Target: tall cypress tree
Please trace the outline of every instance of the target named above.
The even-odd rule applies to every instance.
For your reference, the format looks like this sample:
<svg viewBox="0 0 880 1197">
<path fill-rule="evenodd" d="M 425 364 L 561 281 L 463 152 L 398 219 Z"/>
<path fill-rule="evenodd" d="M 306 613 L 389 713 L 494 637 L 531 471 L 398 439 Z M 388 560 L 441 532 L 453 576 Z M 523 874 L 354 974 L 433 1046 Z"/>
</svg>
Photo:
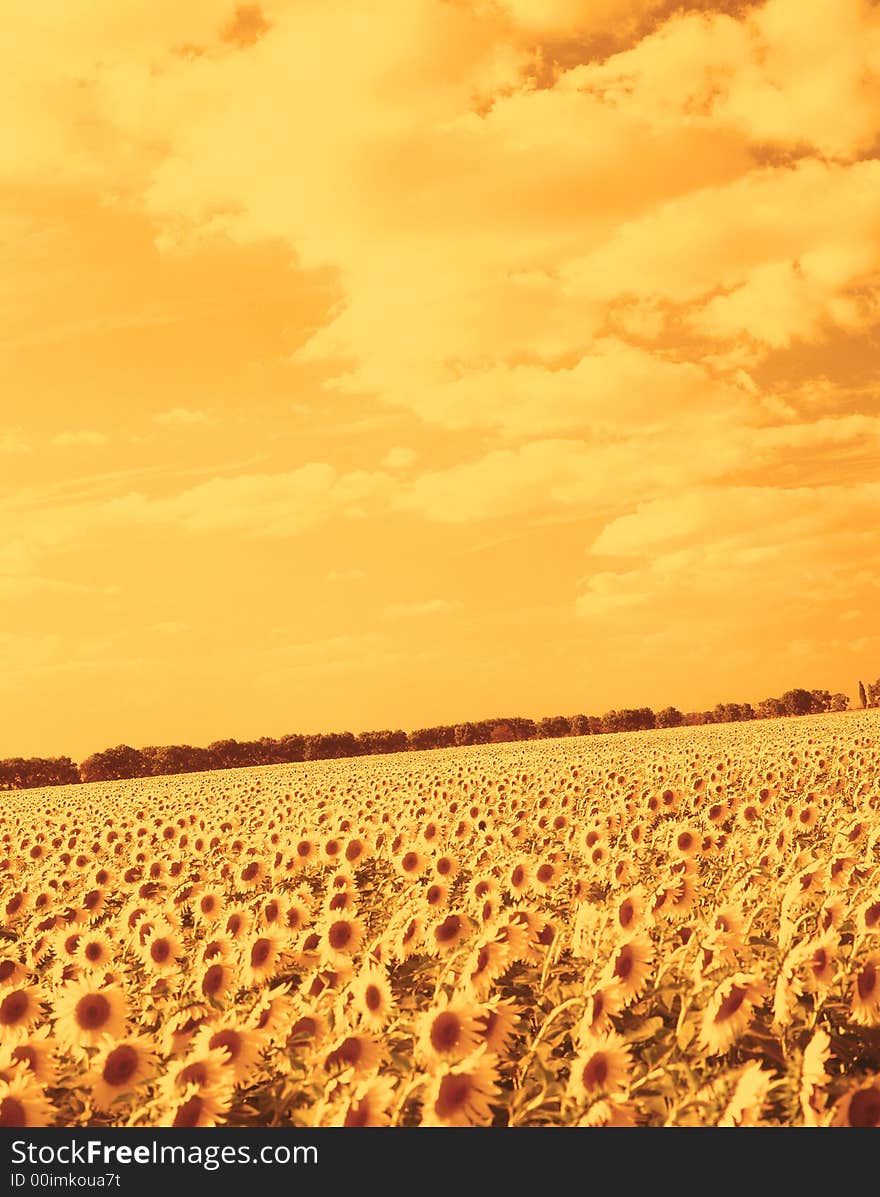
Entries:
<svg viewBox="0 0 880 1197">
<path fill-rule="evenodd" d="M 867 707 L 867 697 L 865 688 L 863 683 L 860 679 L 859 684 L 859 693 L 862 710 Z"/>
</svg>

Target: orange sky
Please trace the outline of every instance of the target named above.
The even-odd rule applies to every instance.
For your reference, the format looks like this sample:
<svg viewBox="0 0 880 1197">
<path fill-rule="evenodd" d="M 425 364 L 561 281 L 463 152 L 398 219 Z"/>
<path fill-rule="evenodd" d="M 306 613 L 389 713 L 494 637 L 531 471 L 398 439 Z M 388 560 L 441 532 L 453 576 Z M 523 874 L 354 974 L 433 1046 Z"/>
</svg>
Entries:
<svg viewBox="0 0 880 1197">
<path fill-rule="evenodd" d="M 7 120 L 0 146 L 0 754 L 83 754 L 102 747 L 434 723 L 507 714 L 599 713 L 613 706 L 674 703 L 684 709 L 764 697 L 798 684 L 845 690 L 880 674 L 880 159 L 880 9 L 862 0 L 770 0 L 767 4 L 609 0 L 274 0 L 238 7 L 215 0 L 43 0 L 5 13 L 0 95 Z"/>
</svg>

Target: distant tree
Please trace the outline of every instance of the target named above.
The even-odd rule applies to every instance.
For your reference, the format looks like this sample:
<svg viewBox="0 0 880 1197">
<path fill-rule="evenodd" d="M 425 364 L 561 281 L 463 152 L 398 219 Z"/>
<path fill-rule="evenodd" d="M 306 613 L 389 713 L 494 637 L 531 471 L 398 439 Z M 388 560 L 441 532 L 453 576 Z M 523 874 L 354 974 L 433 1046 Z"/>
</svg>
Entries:
<svg viewBox="0 0 880 1197">
<path fill-rule="evenodd" d="M 576 736 L 585 736 L 591 734 L 590 729 L 590 725 L 588 717 L 582 714 L 577 714 L 569 718 L 569 730 L 571 735 Z"/>
<path fill-rule="evenodd" d="M 756 713 L 758 718 L 762 719 L 782 717 L 786 713 L 784 704 L 781 699 L 774 697 L 763 699 L 759 704 Z"/>
<path fill-rule="evenodd" d="M 417 729 L 409 733 L 408 738 L 410 749 L 418 751 L 437 748 L 452 747 L 455 743 L 455 730 L 454 726 L 439 725 L 434 727 Z"/>
<path fill-rule="evenodd" d="M 822 713 L 830 711 L 832 703 L 832 694 L 826 689 L 812 689 L 810 693 L 812 697 L 812 709 L 813 713 Z"/>
<path fill-rule="evenodd" d="M 800 688 L 796 688 L 787 691 L 782 695 L 781 699 L 786 715 L 805 715 L 813 712 L 813 697 L 810 691 Z"/>
<path fill-rule="evenodd" d="M 524 717 L 513 717 L 508 720 L 516 735 L 517 740 L 528 740 L 535 739 L 538 735 L 536 722 L 530 718 Z"/>
<path fill-rule="evenodd" d="M 872 707 L 880 707 L 880 677 L 877 680 L 869 684 L 867 692 L 868 705 Z"/>
<path fill-rule="evenodd" d="M 684 714 L 682 722 L 686 726 L 699 726 L 705 723 L 705 716 L 704 712 L 692 711 Z"/>
<path fill-rule="evenodd" d="M 625 730 L 624 725 L 624 717 L 621 712 L 615 709 L 611 709 L 603 714 L 601 718 L 601 724 L 603 733 L 608 734 L 613 734 Z"/>
<path fill-rule="evenodd" d="M 670 706 L 663 709 L 657 713 L 657 726 L 661 728 L 668 728 L 681 726 L 683 722 L 684 718 L 681 711 L 674 707 Z"/>
<path fill-rule="evenodd" d="M 570 728 L 568 719 L 564 716 L 555 716 L 553 717 L 545 717 L 538 722 L 538 733 L 541 738 L 555 738 L 564 737 L 570 735 Z"/>
<path fill-rule="evenodd" d="M 848 710 L 849 706 L 849 698 L 846 694 L 838 692 L 832 695 L 830 711 L 835 712 L 842 712 Z"/>
<path fill-rule="evenodd" d="M 127 779 L 150 775 L 150 760 L 139 750 L 123 744 L 92 755 L 80 764 L 79 769 L 80 778 L 83 782 Z"/>
<path fill-rule="evenodd" d="M 26 758 L 17 757 L 0 761 L 0 790 L 8 790 L 72 784 L 77 784 L 81 780 L 77 767 L 69 757 L 47 758 Z"/>
<path fill-rule="evenodd" d="M 498 743 L 513 742 L 515 738 L 514 732 L 510 724 L 505 721 L 498 721 L 492 728 L 490 734 L 490 743 Z"/>
<path fill-rule="evenodd" d="M 278 746 L 278 753 L 281 763 L 297 763 L 303 760 L 305 737 L 300 734 L 286 734 L 279 739 Z"/>
<path fill-rule="evenodd" d="M 476 724 L 472 722 L 465 722 L 454 725 L 454 742 L 456 746 L 472 746 L 478 742 L 478 729 Z"/>
<path fill-rule="evenodd" d="M 858 684 L 859 688 L 859 696 L 862 709 L 866 708 L 868 704 L 868 700 L 863 682 L 860 679 Z"/>
</svg>

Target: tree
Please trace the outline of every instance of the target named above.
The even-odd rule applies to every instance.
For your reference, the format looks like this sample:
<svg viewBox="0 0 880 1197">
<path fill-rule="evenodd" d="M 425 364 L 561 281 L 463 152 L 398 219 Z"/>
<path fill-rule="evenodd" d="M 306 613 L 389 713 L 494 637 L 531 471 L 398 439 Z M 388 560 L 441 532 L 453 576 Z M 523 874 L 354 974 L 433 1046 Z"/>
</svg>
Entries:
<svg viewBox="0 0 880 1197">
<path fill-rule="evenodd" d="M 83 782 L 125 779 L 150 775 L 150 760 L 139 750 L 123 744 L 92 755 L 82 762 L 79 767 L 80 778 Z"/>
<path fill-rule="evenodd" d="M 813 712 L 813 695 L 808 691 L 800 687 L 784 692 L 781 699 L 786 715 L 804 715 Z"/>
<path fill-rule="evenodd" d="M 553 717 L 545 717 L 538 722 L 538 733 L 541 738 L 557 738 L 567 736 L 571 734 L 568 719 L 564 716 L 557 716 Z"/>
<path fill-rule="evenodd" d="M 862 709 L 866 708 L 868 704 L 868 701 L 864 684 L 860 679 L 858 684 L 859 688 L 859 696 Z"/>
<path fill-rule="evenodd" d="M 832 697 L 830 710 L 833 712 L 842 712 L 848 710 L 849 706 L 849 698 L 845 693 L 837 692 Z"/>
<path fill-rule="evenodd" d="M 664 728 L 678 727 L 682 725 L 684 717 L 681 712 L 675 707 L 670 706 L 663 709 L 657 713 L 657 727 Z"/>
<path fill-rule="evenodd" d="M 880 677 L 875 682 L 869 683 L 867 695 L 868 699 L 868 705 L 872 707 L 880 707 Z"/>
</svg>

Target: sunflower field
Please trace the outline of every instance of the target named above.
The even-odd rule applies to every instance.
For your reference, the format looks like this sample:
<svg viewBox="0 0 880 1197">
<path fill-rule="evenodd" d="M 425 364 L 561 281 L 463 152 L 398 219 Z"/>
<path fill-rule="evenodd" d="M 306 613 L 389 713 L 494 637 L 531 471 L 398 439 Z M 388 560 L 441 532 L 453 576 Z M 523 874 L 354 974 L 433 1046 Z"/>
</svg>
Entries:
<svg viewBox="0 0 880 1197">
<path fill-rule="evenodd" d="M 4 793 L 0 819 L 0 1122 L 1 1126 L 839 1126 L 880 1124 L 880 711 L 509 744 Z"/>
</svg>

